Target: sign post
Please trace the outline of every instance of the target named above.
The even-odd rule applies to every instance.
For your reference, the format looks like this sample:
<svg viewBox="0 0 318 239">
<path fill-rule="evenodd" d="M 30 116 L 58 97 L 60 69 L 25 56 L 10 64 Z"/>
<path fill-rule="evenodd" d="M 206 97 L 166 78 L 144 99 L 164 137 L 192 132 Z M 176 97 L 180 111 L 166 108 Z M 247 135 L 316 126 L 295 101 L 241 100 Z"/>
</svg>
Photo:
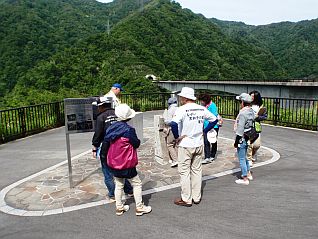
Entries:
<svg viewBox="0 0 318 239">
<path fill-rule="evenodd" d="M 66 142 L 67 154 L 68 164 L 69 182 L 70 188 L 74 187 L 72 176 L 72 164 L 71 159 L 70 138 L 69 134 L 90 132 L 94 132 L 95 127 L 96 111 L 97 109 L 91 104 L 97 99 L 93 98 L 65 98 L 64 101 L 65 123 Z"/>
</svg>

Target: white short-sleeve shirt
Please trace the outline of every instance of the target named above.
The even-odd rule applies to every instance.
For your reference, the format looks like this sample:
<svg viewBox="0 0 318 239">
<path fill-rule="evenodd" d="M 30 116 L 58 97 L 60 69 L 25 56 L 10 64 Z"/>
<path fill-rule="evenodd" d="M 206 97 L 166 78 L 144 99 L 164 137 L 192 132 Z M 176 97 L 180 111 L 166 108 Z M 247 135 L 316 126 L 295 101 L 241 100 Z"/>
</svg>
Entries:
<svg viewBox="0 0 318 239">
<path fill-rule="evenodd" d="M 205 119 L 211 122 L 217 120 L 217 117 L 209 111 L 206 108 L 195 103 L 187 103 L 177 109 L 173 118 L 172 121 L 178 124 L 179 132 L 180 136 L 187 136 L 180 142 L 179 146 L 184 147 L 198 147 L 203 145 L 203 124 Z"/>
</svg>

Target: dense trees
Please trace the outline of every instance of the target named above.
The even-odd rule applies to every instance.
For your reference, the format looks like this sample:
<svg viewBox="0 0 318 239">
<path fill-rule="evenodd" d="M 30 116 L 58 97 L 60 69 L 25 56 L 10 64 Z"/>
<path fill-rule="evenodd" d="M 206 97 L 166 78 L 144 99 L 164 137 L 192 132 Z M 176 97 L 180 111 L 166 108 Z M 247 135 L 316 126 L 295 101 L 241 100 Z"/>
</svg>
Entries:
<svg viewBox="0 0 318 239">
<path fill-rule="evenodd" d="M 143 11 L 140 10 L 140 0 L 117 0 L 108 4 L 103 4 L 90 0 L 56 0 L 52 1 L 40 0 L 0 1 L 0 54 L 0 101 L 3 107 L 40 103 L 63 99 L 65 97 L 77 97 L 102 94 L 106 92 L 113 82 L 121 82 L 129 92 L 152 92 L 160 90 L 144 77 L 148 74 L 153 74 L 165 80 L 250 79 L 276 79 L 289 77 L 291 73 L 285 66 L 279 55 L 283 48 L 272 49 L 269 43 L 270 39 L 277 38 L 268 30 L 256 34 L 257 27 L 234 23 L 229 26 L 227 22 L 218 21 L 217 25 L 200 15 L 193 14 L 190 10 L 182 9 L 178 3 L 162 0 L 145 1 Z M 308 48 L 315 48 L 314 42 L 317 37 L 307 36 Z M 307 73 L 314 74 L 318 67 L 313 64 Z M 308 54 L 307 61 L 313 56 Z M 259 38 L 264 38 L 264 42 L 260 41 Z M 308 64 L 302 61 L 301 65 Z"/>
<path fill-rule="evenodd" d="M 242 23 L 226 21 L 222 21 L 215 19 L 210 20 L 220 26 L 223 32 L 233 39 L 238 39 L 258 46 L 264 49 L 268 49 L 279 64 L 284 70 L 287 78 L 318 78 L 318 63 L 317 59 L 318 49 L 318 19 L 307 21 L 302 21 L 297 23 L 285 22 L 261 26 L 252 26 Z"/>
</svg>

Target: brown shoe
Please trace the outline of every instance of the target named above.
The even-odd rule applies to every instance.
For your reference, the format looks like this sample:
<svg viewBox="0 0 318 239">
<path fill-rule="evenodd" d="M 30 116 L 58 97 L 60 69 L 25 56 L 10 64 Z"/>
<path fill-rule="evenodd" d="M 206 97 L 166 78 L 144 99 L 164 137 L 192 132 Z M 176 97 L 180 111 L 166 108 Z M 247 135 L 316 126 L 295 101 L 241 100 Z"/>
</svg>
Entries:
<svg viewBox="0 0 318 239">
<path fill-rule="evenodd" d="M 179 205 L 177 206 L 182 206 L 191 207 L 192 205 L 192 203 L 187 203 L 182 200 L 182 198 L 178 198 L 174 200 L 174 204 Z"/>
</svg>

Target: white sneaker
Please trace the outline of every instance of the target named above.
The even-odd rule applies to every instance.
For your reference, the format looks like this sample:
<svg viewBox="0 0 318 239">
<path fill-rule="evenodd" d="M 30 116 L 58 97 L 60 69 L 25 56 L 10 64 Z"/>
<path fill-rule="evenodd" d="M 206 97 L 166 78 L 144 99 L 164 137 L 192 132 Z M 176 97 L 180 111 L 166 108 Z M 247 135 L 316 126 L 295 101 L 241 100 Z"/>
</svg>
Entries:
<svg viewBox="0 0 318 239">
<path fill-rule="evenodd" d="M 116 197 L 106 197 L 106 198 L 110 204 L 111 203 L 112 203 L 116 201 L 115 198 Z"/>
<path fill-rule="evenodd" d="M 201 163 L 202 164 L 207 164 L 213 162 L 209 160 L 211 159 L 208 158 L 206 158 L 202 160 Z"/>
<path fill-rule="evenodd" d="M 120 216 L 121 215 L 125 212 L 127 212 L 129 209 L 130 208 L 129 205 L 125 205 L 121 208 L 116 208 L 116 215 Z"/>
<path fill-rule="evenodd" d="M 208 159 L 210 160 L 208 161 L 212 162 L 216 159 L 212 157 Z"/>
<path fill-rule="evenodd" d="M 249 180 L 248 180 L 239 179 L 235 180 L 235 183 L 243 185 L 249 185 Z"/>
<path fill-rule="evenodd" d="M 171 164 L 171 167 L 175 167 L 179 164 L 178 163 L 177 161 L 173 161 Z"/>
<path fill-rule="evenodd" d="M 136 210 L 136 216 L 142 216 L 144 214 L 150 213 L 152 210 L 151 206 L 147 206 L 143 205 L 141 207 L 137 207 Z"/>
<path fill-rule="evenodd" d="M 248 180 L 252 181 L 253 179 L 253 177 L 251 173 L 250 172 L 247 176 Z"/>
</svg>

